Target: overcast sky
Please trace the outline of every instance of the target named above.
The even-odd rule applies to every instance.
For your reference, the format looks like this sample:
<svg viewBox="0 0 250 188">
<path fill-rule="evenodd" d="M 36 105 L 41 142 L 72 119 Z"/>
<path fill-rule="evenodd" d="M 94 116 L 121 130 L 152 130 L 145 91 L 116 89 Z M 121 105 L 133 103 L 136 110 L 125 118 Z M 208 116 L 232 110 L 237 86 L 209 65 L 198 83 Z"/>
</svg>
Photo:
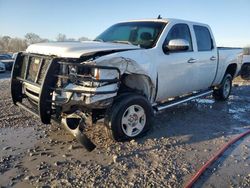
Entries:
<svg viewBox="0 0 250 188">
<path fill-rule="evenodd" d="M 218 45 L 223 46 L 242 46 L 250 45 L 250 0 L 210 0 L 208 1 L 198 0 L 110 0 L 31 0 L 0 0 L 0 35 L 8 35 L 12 37 L 24 37 L 25 33 L 32 32 L 38 34 L 41 38 L 55 39 L 58 33 L 66 34 L 68 38 L 77 38 L 84 36 L 92 39 L 104 30 L 109 26 L 117 22 L 131 19 L 150 18 L 156 18 L 160 13 L 162 17 L 175 18 L 190 20 L 207 23 L 212 27 Z"/>
</svg>

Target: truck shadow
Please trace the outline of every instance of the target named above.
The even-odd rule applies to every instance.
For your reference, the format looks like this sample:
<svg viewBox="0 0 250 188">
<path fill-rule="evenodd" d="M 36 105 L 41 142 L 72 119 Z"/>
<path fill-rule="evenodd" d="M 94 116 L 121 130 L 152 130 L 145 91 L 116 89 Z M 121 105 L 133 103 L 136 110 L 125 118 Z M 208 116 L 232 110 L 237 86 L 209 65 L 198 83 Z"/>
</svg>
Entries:
<svg viewBox="0 0 250 188">
<path fill-rule="evenodd" d="M 250 97 L 249 93 L 250 89 L 250 86 L 240 86 L 234 88 L 230 97 L 228 101 L 218 102 L 219 101 L 214 101 L 212 97 L 205 98 L 196 100 L 161 112 L 154 117 L 153 128 L 148 133 L 145 137 L 138 139 L 138 142 L 143 143 L 148 139 L 158 139 L 162 137 L 173 138 L 178 138 L 175 145 L 187 144 L 205 141 L 210 140 L 224 136 L 228 136 L 236 134 L 241 132 L 244 130 L 244 126 L 250 125 L 249 114 L 250 116 Z"/>
</svg>

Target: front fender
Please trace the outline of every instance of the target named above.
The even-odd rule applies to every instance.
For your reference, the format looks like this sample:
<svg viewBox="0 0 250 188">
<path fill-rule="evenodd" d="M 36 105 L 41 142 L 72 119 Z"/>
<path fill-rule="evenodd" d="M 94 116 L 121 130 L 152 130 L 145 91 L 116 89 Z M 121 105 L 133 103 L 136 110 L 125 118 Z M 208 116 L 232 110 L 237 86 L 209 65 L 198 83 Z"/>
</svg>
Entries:
<svg viewBox="0 0 250 188">
<path fill-rule="evenodd" d="M 150 49 L 143 49 L 141 50 L 134 50 L 122 52 L 115 53 L 100 57 L 100 58 L 96 59 L 96 64 L 101 65 L 116 67 L 120 70 L 121 74 L 121 75 L 126 74 L 136 74 L 143 75 L 149 78 L 155 87 L 157 84 L 157 72 L 155 64 L 154 65 L 153 60 L 154 58 L 149 54 L 154 54 L 150 52 Z"/>
<path fill-rule="evenodd" d="M 148 91 L 144 93 L 147 95 L 146 96 L 152 101 L 150 102 L 154 102 L 154 97 L 156 93 L 157 89 L 156 90 L 157 84 L 157 73 L 156 68 L 152 62 L 150 57 L 145 54 L 151 54 L 149 53 L 144 53 L 148 50 L 131 50 L 133 51 L 122 52 L 111 54 L 101 57 L 96 60 L 96 64 L 115 67 L 119 69 L 122 75 L 127 74 L 129 79 L 126 82 L 130 88 L 135 89 L 142 90 L 144 87 L 143 91 Z"/>
</svg>

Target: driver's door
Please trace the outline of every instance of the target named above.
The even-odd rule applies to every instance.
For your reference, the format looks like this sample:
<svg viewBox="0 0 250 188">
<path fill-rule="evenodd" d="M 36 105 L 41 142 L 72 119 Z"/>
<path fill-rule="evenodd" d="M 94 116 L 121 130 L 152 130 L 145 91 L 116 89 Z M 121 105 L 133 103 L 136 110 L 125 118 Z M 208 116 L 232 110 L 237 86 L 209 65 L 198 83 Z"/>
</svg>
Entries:
<svg viewBox="0 0 250 188">
<path fill-rule="evenodd" d="M 163 49 L 161 54 L 157 62 L 158 76 L 158 88 L 157 101 L 161 101 L 171 97 L 179 96 L 193 91 L 197 89 L 197 83 L 196 72 L 197 68 L 196 59 L 196 52 L 194 52 L 193 47 L 191 34 L 189 26 L 183 23 L 172 26 L 172 27 L 167 35 L 163 45 L 164 46 L 168 44 L 170 40 L 177 39 L 182 39 L 186 40 L 189 44 L 189 49 L 185 51 L 177 51 L 173 52 L 169 51 L 164 51 L 164 47 Z"/>
</svg>

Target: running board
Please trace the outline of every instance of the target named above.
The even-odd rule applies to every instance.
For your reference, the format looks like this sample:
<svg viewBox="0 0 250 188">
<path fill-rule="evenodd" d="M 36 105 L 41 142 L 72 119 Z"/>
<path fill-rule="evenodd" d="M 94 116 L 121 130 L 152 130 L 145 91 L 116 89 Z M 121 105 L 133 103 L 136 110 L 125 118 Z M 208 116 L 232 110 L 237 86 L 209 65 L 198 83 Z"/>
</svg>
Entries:
<svg viewBox="0 0 250 188">
<path fill-rule="evenodd" d="M 194 94 L 190 96 L 184 97 L 183 98 L 171 101 L 161 104 L 154 106 L 154 108 L 156 111 L 160 111 L 177 105 L 190 101 L 194 99 L 209 95 L 214 91 L 212 90 L 208 90 Z"/>
</svg>

